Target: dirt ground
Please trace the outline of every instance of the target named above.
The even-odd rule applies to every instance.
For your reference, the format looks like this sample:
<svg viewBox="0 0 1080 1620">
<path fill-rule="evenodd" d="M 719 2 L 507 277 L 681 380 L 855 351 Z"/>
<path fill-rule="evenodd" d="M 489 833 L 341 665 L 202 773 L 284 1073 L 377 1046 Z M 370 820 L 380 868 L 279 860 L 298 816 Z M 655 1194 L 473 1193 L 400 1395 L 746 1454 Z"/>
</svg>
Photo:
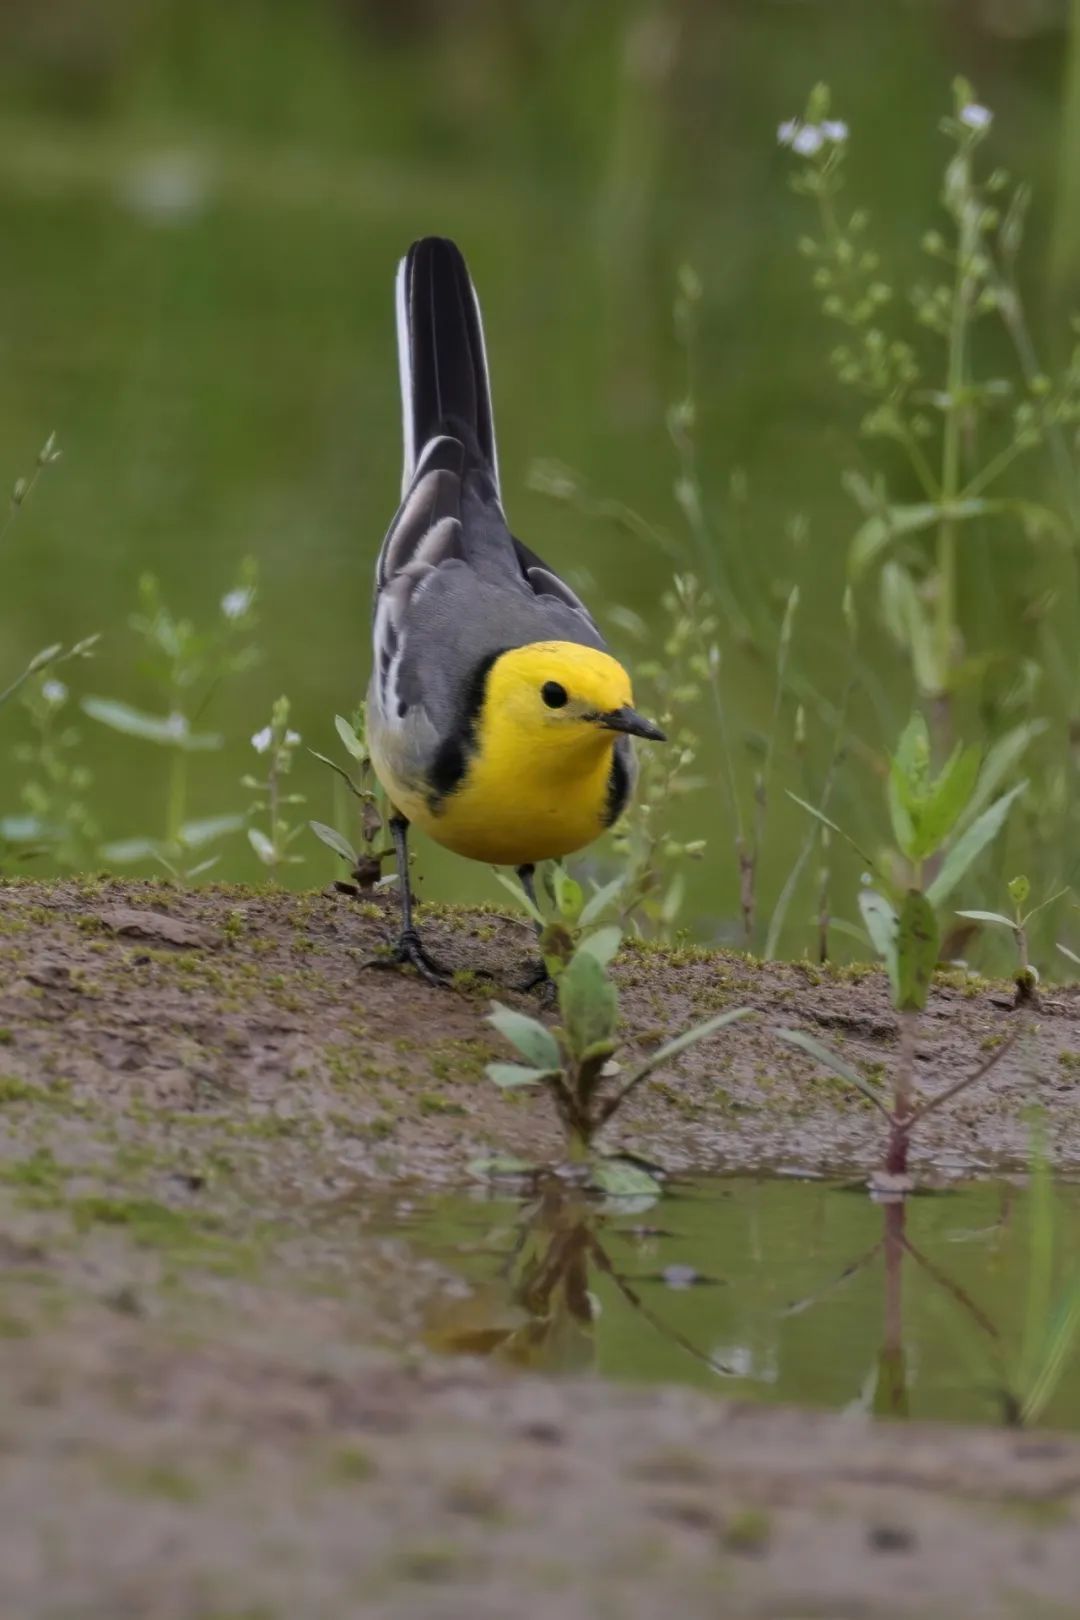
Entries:
<svg viewBox="0 0 1080 1620">
<path fill-rule="evenodd" d="M 536 1006 L 508 989 L 531 955 L 528 928 L 485 912 L 430 912 L 422 921 L 431 950 L 461 971 L 451 991 L 406 976 L 361 969 L 389 931 L 378 907 L 334 894 L 294 895 L 104 881 L 0 885 L 0 1616 L 33 1620 L 304 1620 L 628 1616 L 1080 1616 L 1080 1442 L 1067 1437 L 893 1425 L 713 1401 L 692 1392 L 553 1380 L 381 1349 L 378 1323 L 424 1286 L 423 1266 L 403 1266 L 400 1244 L 371 1235 L 345 1257 L 323 1218 L 333 1203 L 397 1184 L 460 1181 L 472 1159 L 493 1152 L 557 1158 L 561 1141 L 546 1098 L 495 1092 L 482 1066 L 508 1054 L 483 1018 L 491 996 Z M 617 970 L 631 1055 L 722 1007 L 752 1005 L 758 1015 L 690 1052 L 643 1089 L 609 1130 L 611 1142 L 669 1167 L 869 1170 L 880 1153 L 880 1120 L 871 1106 L 769 1033 L 778 1024 L 818 1033 L 871 1075 L 890 1066 L 897 1035 L 880 974 L 755 964 L 733 953 L 625 951 Z M 1043 1105 L 1058 1166 L 1080 1166 L 1080 999 L 1055 990 L 987 1081 L 927 1121 L 914 1168 L 932 1178 L 1024 1164 L 1029 1104 Z M 935 987 L 918 1056 L 928 1094 L 986 1060 L 1016 1027 L 1008 989 L 950 976 Z"/>
</svg>

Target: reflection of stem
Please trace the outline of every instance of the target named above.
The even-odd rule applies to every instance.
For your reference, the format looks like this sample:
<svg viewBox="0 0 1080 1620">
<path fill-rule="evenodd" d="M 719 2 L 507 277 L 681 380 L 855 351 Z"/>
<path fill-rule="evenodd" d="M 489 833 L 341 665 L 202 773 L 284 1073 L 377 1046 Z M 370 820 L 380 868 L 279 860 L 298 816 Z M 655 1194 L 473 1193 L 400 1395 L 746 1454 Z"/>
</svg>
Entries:
<svg viewBox="0 0 1080 1620">
<path fill-rule="evenodd" d="M 943 1272 L 906 1238 L 902 1236 L 903 1249 L 926 1273 L 936 1284 L 962 1306 L 985 1333 L 996 1339 L 999 1335 L 997 1329 L 991 1320 L 960 1286 Z"/>
<path fill-rule="evenodd" d="M 894 1416 L 908 1416 L 907 1386 L 903 1340 L 903 1255 L 905 1251 L 904 1231 L 906 1215 L 906 1202 L 902 1199 L 884 1206 L 884 1315 L 883 1340 L 880 1361 L 882 1384 L 876 1406 Z"/>
<path fill-rule="evenodd" d="M 637 1293 L 615 1269 L 595 1234 L 589 1233 L 589 1250 L 599 1270 L 611 1279 L 621 1295 L 657 1332 L 713 1371 L 730 1376 L 738 1376 L 735 1369 L 721 1364 L 683 1335 L 665 1323 L 645 1304 Z"/>
</svg>

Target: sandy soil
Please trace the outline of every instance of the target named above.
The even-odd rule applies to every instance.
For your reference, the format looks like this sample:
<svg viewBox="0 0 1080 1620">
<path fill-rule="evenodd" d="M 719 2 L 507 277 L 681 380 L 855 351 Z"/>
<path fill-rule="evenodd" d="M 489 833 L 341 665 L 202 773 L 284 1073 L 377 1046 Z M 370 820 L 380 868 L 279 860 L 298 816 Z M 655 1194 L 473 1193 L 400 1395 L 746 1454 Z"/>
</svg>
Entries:
<svg viewBox="0 0 1080 1620">
<path fill-rule="evenodd" d="M 388 930 L 377 908 L 335 895 L 298 896 L 109 882 L 0 885 L 0 1375 L 0 1614 L 35 1620 L 329 1620 L 360 1613 L 389 1617 L 741 1615 L 1080 1615 L 1080 1442 L 1063 1437 L 899 1427 L 714 1402 L 686 1391 L 637 1391 L 503 1375 L 485 1364 L 436 1362 L 379 1350 L 378 1323 L 424 1289 L 422 1267 L 402 1268 L 399 1245 L 371 1237 L 346 1257 L 327 1231 L 326 1209 L 402 1178 L 448 1182 L 488 1151 L 558 1157 L 559 1135 L 544 1097 L 497 1095 L 482 1070 L 501 1045 L 483 1018 L 493 987 L 470 970 L 517 978 L 531 950 L 527 928 L 484 912 L 432 914 L 424 922 L 431 949 L 463 971 L 453 992 L 361 968 Z M 738 955 L 628 950 L 619 967 L 628 1040 L 636 1052 L 723 1006 L 753 1005 L 759 1016 L 695 1050 L 643 1089 L 609 1137 L 669 1167 L 871 1168 L 881 1150 L 878 1115 L 768 1033 L 777 1023 L 815 1031 L 872 1074 L 892 1061 L 897 1035 L 880 975 L 754 965 Z M 1029 1103 L 1044 1104 L 1059 1165 L 1080 1165 L 1080 1002 L 1057 991 L 985 1084 L 927 1122 L 915 1166 L 935 1175 L 1024 1162 Z M 920 1055 L 924 1089 L 937 1090 L 985 1059 L 1016 1026 L 1007 990 L 954 980 L 936 986 Z"/>
</svg>

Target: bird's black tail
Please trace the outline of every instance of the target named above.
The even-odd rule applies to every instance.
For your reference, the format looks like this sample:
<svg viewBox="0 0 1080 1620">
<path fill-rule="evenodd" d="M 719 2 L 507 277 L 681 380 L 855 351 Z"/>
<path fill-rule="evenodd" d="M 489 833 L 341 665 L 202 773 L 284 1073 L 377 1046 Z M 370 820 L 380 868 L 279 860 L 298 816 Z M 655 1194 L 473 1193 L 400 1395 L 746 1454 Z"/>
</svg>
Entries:
<svg viewBox="0 0 1080 1620">
<path fill-rule="evenodd" d="M 498 488 L 498 467 L 483 330 L 478 300 L 463 256 L 453 241 L 428 236 L 414 243 L 399 265 L 397 280 L 397 326 L 403 414 L 404 457 L 403 490 L 409 488 L 426 443 L 442 433 L 466 439 L 469 451 L 482 457 Z"/>
</svg>

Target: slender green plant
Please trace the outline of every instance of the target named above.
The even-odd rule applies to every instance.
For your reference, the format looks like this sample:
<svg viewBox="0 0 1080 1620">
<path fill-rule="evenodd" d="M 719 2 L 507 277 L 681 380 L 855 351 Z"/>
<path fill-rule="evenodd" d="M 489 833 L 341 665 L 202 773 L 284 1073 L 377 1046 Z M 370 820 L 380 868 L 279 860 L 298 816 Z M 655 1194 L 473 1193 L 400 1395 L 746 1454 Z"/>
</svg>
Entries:
<svg viewBox="0 0 1080 1620">
<path fill-rule="evenodd" d="M 243 562 L 236 585 L 222 597 L 218 617 L 204 630 L 188 619 L 175 616 L 165 604 L 156 577 L 144 574 L 139 586 L 139 610 L 129 621 L 143 645 L 142 671 L 160 697 L 161 711 L 148 712 L 116 699 L 86 696 L 81 708 L 91 718 L 114 731 L 165 749 L 169 760 L 164 827 L 161 836 L 138 836 L 105 844 L 101 853 L 107 861 L 120 864 L 151 860 L 165 867 L 174 876 L 191 878 L 210 869 L 220 856 L 205 857 L 200 853 L 224 837 L 244 827 L 246 818 L 234 812 L 192 820 L 188 813 L 191 758 L 196 753 L 219 750 L 225 741 L 219 733 L 197 729 L 224 682 L 251 669 L 260 655 L 251 637 L 255 627 L 256 567 L 252 558 Z"/>
<path fill-rule="evenodd" d="M 19 697 L 31 729 L 31 740 L 16 746 L 12 758 L 25 774 L 18 793 L 22 803 L 22 812 L 0 818 L 0 846 L 13 845 L 21 859 L 41 855 L 64 869 L 77 870 L 91 864 L 99 832 L 86 800 L 93 781 L 89 768 L 79 760 L 81 734 L 69 721 L 70 692 L 54 673 L 38 674 L 24 683 Z"/>
<path fill-rule="evenodd" d="M 284 694 L 274 702 L 269 723 L 252 736 L 251 743 L 255 751 L 265 762 L 265 776 L 261 779 L 247 773 L 242 778 L 242 785 L 257 795 L 249 810 L 248 840 L 260 861 L 273 872 L 286 865 L 302 863 L 304 857 L 294 852 L 292 846 L 303 831 L 303 823 L 295 823 L 289 819 L 293 812 L 307 801 L 301 793 L 286 791 L 284 784 L 291 771 L 295 753 L 302 740 L 300 734 L 289 727 L 290 703 Z M 255 824 L 255 817 L 265 817 L 266 829 Z"/>
<path fill-rule="evenodd" d="M 978 1070 L 927 1101 L 917 1100 L 914 1076 L 915 1043 L 940 951 L 942 908 L 971 867 L 1002 830 L 1010 808 L 1028 785 L 1022 781 L 995 798 L 996 773 L 989 778 L 977 750 L 957 745 L 944 765 L 934 773 L 928 725 L 918 713 L 909 722 L 890 761 L 886 792 L 896 849 L 876 861 L 853 844 L 874 879 L 860 891 L 859 906 L 867 936 L 886 969 L 900 1028 L 900 1053 L 894 1072 L 891 1108 L 859 1072 L 814 1037 L 789 1029 L 777 1031 L 781 1038 L 809 1052 L 835 1074 L 853 1083 L 881 1109 L 891 1127 L 885 1170 L 892 1176 L 905 1177 L 910 1134 L 920 1120 L 988 1072 L 1004 1053 L 1003 1046 Z M 805 810 L 851 844 L 849 836 L 819 810 L 791 794 Z"/>
<path fill-rule="evenodd" d="M 358 812 L 358 848 L 338 827 L 314 820 L 308 821 L 309 828 L 321 842 L 349 864 L 351 881 L 361 892 L 396 882 L 396 874 L 383 875 L 384 862 L 395 855 L 388 831 L 388 812 L 385 799 L 376 777 L 367 740 L 365 706 L 360 704 L 351 722 L 339 714 L 334 717 L 335 729 L 353 768 L 347 769 L 324 754 L 309 750 L 315 758 L 328 767 L 345 786 Z"/>
<path fill-rule="evenodd" d="M 1014 979 L 1017 989 L 1018 1004 L 1034 1001 L 1039 978 L 1038 970 L 1030 963 L 1029 944 L 1029 925 L 1036 916 L 1053 905 L 1064 895 L 1069 892 L 1067 887 L 1060 888 L 1033 907 L 1025 909 L 1031 893 L 1031 884 L 1026 876 L 1018 875 L 1007 884 L 1008 893 L 1013 905 L 1013 913 L 1011 917 L 1002 913 L 977 909 L 960 911 L 956 914 L 965 919 L 1006 929 L 1013 935 L 1018 959 Z"/>
<path fill-rule="evenodd" d="M 613 1062 L 618 1046 L 618 993 L 608 968 L 619 942 L 619 930 L 606 927 L 584 937 L 556 980 L 561 1026 L 554 1030 L 533 1017 L 495 1002 L 488 1021 L 512 1044 L 523 1062 L 489 1064 L 487 1073 L 502 1090 L 543 1085 L 552 1098 L 566 1133 L 571 1160 L 589 1160 L 596 1134 L 651 1074 L 694 1044 L 750 1014 L 751 1008 L 736 1008 L 718 1014 L 667 1042 L 624 1074 Z M 643 1191 L 642 1171 L 631 1190 L 625 1165 L 610 1177 L 601 1165 L 593 1165 L 593 1183 L 607 1191 Z"/>
<path fill-rule="evenodd" d="M 849 551 L 850 579 L 858 584 L 877 571 L 883 622 L 910 661 L 919 693 L 933 716 L 937 751 L 943 759 L 951 747 L 954 699 L 963 688 L 980 688 L 990 697 L 993 659 L 969 648 L 960 610 L 961 555 L 993 533 L 1075 540 L 1076 501 L 1067 499 L 1065 514 L 1002 489 L 1012 464 L 1047 445 L 1060 452 L 1062 430 L 1080 419 L 1080 377 L 1073 363 L 1055 380 L 1033 366 L 1013 271 L 1027 204 L 1027 190 L 998 168 L 984 176 L 980 160 L 994 120 L 965 80 L 956 80 L 953 112 L 941 125 L 949 145 L 941 195 L 945 229 L 928 229 L 922 244 L 937 277 L 909 289 L 913 321 L 937 342 L 929 354 L 898 317 L 896 291 L 869 239 L 869 214 L 842 208 L 849 129 L 831 114 L 829 89 L 819 84 L 811 94 L 804 117 L 782 125 L 778 136 L 798 160 L 791 185 L 816 204 L 818 229 L 800 241 L 826 316 L 844 335 L 830 356 L 836 376 L 865 400 L 864 435 L 898 450 L 918 498 L 898 496 L 884 467 L 871 478 L 850 471 L 844 483 L 863 514 Z M 976 329 L 991 318 L 1000 318 L 1018 346 L 1020 377 L 981 374 L 976 363 Z M 1065 480 L 1075 486 L 1074 467 Z"/>
</svg>

